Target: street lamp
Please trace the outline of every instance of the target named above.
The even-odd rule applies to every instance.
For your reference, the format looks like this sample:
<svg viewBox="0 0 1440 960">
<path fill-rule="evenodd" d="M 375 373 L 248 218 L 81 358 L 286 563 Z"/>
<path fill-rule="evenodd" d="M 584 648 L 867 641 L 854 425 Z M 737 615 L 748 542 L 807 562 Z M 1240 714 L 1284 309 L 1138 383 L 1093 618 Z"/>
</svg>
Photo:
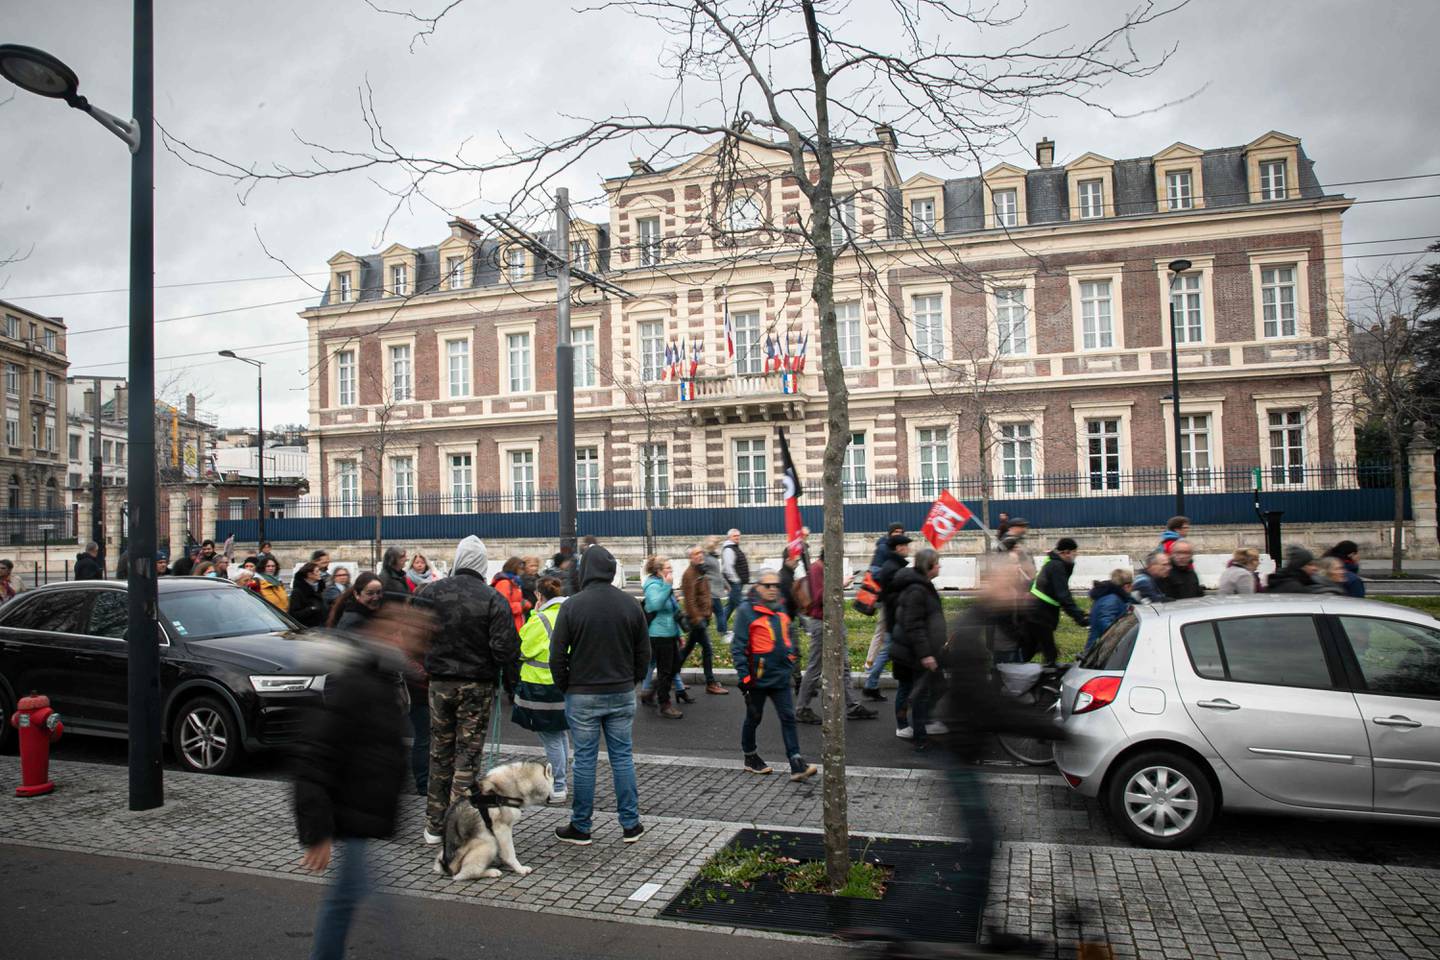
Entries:
<svg viewBox="0 0 1440 960">
<path fill-rule="evenodd" d="M 266 538 L 265 527 L 266 511 L 264 459 L 263 394 L 263 362 L 237 355 L 233 350 L 218 351 L 220 356 L 250 364 L 257 369 L 257 413 L 258 445 L 259 451 L 257 455 L 258 467 L 258 531 L 257 548 L 265 543 Z"/>
<path fill-rule="evenodd" d="M 129 809 L 139 811 L 163 805 L 163 787 L 157 610 L 154 410 L 153 71 L 153 0 L 134 0 L 132 68 L 133 119 L 127 122 L 93 106 L 78 92 L 79 76 L 58 58 L 28 46 L 0 44 L 0 74 L 22 89 L 46 97 L 58 99 L 94 118 L 126 143 L 132 155 L 131 184 L 129 308 L 129 377 L 128 441 L 131 457 L 129 476 L 129 551 L 127 644 Z"/>
<path fill-rule="evenodd" d="M 1170 286 L 1170 357 L 1172 388 L 1171 396 L 1175 462 L 1175 515 L 1184 515 L 1184 485 L 1182 447 L 1182 435 L 1180 415 L 1180 388 L 1178 366 L 1178 332 L 1176 302 L 1176 283 L 1181 275 L 1192 267 L 1191 261 L 1181 258 L 1169 262 L 1168 267 L 1171 275 Z"/>
</svg>

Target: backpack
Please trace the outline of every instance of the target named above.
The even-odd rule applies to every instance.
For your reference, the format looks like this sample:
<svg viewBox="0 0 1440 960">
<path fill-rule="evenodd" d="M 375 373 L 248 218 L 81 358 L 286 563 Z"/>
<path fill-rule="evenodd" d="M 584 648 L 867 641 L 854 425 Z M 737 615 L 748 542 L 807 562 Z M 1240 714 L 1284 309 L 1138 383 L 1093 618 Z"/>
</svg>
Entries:
<svg viewBox="0 0 1440 960">
<path fill-rule="evenodd" d="M 873 573 L 867 571 L 861 586 L 857 592 L 853 602 L 853 606 L 855 610 L 865 616 L 874 616 L 877 609 L 881 588 L 875 579 Z"/>
</svg>

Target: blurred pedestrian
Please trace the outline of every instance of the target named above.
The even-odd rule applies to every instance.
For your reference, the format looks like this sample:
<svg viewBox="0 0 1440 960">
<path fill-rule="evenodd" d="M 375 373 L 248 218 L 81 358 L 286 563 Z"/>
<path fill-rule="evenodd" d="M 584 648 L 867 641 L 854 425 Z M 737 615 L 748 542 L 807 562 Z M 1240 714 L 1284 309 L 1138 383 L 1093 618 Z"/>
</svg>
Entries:
<svg viewBox="0 0 1440 960">
<path fill-rule="evenodd" d="M 905 533 L 904 525 L 899 523 L 891 523 L 885 534 L 877 540 L 868 569 L 871 578 L 878 578 L 888 558 L 894 554 L 890 538 Z M 864 670 L 867 674 L 871 670 L 885 640 L 887 626 L 884 616 L 883 606 L 879 604 L 877 594 L 875 625 L 864 663 Z M 866 691 L 866 698 L 884 701 L 884 697 L 878 690 L 878 685 L 873 692 Z"/>
<path fill-rule="evenodd" d="M 1358 544 L 1350 540 L 1342 540 L 1326 552 L 1325 556 L 1339 558 L 1346 572 L 1344 590 L 1346 594 L 1353 597 L 1362 598 L 1366 597 L 1366 587 L 1360 575 L 1359 554 Z"/>
<path fill-rule="evenodd" d="M 689 562 L 682 576 L 681 589 L 684 613 L 689 622 L 689 629 L 685 644 L 680 653 L 679 663 L 682 668 L 693 650 L 699 645 L 702 652 L 702 666 L 708 695 L 727 695 L 729 691 L 717 681 L 714 671 L 713 649 L 708 628 L 715 609 L 704 546 L 696 545 L 689 550 Z"/>
<path fill-rule="evenodd" d="M 1033 601 L 1030 608 L 1030 633 L 1021 650 L 1022 662 L 1029 662 L 1038 651 L 1044 664 L 1054 664 L 1058 657 L 1054 636 L 1062 610 L 1079 626 L 1086 627 L 1090 624 L 1087 616 L 1075 603 L 1069 584 L 1079 546 L 1073 538 L 1063 537 L 1056 541 L 1055 547 L 1039 565 L 1034 582 L 1029 591 Z"/>
<path fill-rule="evenodd" d="M 283 612 L 289 609 L 289 595 L 279 576 L 279 563 L 272 555 L 261 559 L 261 568 L 255 572 L 258 583 L 257 591 L 261 597 L 274 608 Z"/>
<path fill-rule="evenodd" d="M 417 592 L 430 583 L 439 578 L 439 574 L 432 568 L 424 555 L 417 552 L 412 557 L 406 572 L 407 585 L 411 593 Z"/>
<path fill-rule="evenodd" d="M 516 724 L 535 733 L 544 749 L 554 776 L 550 802 L 559 803 L 567 799 L 569 738 L 564 695 L 555 684 L 549 661 L 556 620 L 566 599 L 563 595 L 564 584 L 556 577 L 541 577 L 536 583 L 537 604 L 520 633 L 520 668 L 511 717 Z"/>
<path fill-rule="evenodd" d="M 644 566 L 647 577 L 644 583 L 644 607 L 648 623 L 648 635 L 656 672 L 653 689 L 659 716 L 668 719 L 680 719 L 684 715 L 672 702 L 672 686 L 678 675 L 680 632 L 678 620 L 679 609 L 671 582 L 673 571 L 667 558 L 656 555 L 648 558 Z"/>
<path fill-rule="evenodd" d="M 579 591 L 565 602 L 555 626 L 549 660 L 555 685 L 566 695 L 566 716 L 574 749 L 574 763 L 571 773 L 572 809 L 570 822 L 554 832 L 558 840 L 577 845 L 590 845 L 598 746 L 604 735 L 624 843 L 636 842 L 644 832 L 639 813 L 638 788 L 633 758 L 633 724 L 636 707 L 634 688 L 643 679 L 650 657 L 647 623 L 640 605 L 613 584 L 617 566 L 612 555 L 601 545 L 588 546 L 581 565 L 583 582 Z"/>
<path fill-rule="evenodd" d="M 1191 528 L 1191 522 L 1189 518 L 1184 516 L 1174 516 L 1168 521 L 1157 548 L 1168 554 L 1173 553 L 1173 549 L 1179 542 L 1188 538 Z"/>
<path fill-rule="evenodd" d="M 721 622 L 721 614 L 728 597 L 728 586 L 723 575 L 722 562 L 720 555 L 721 538 L 717 536 L 709 536 L 703 543 L 704 555 L 704 569 L 709 584 L 713 615 L 717 635 L 723 639 L 726 625 Z"/>
<path fill-rule="evenodd" d="M 484 580 L 489 566 L 484 542 L 471 534 L 458 544 L 451 575 L 428 585 L 417 595 L 436 618 L 436 633 L 424 663 L 429 679 L 429 706 L 431 721 L 430 763 L 424 841 L 433 845 L 442 842 L 445 812 L 453 801 L 465 795 L 473 782 L 481 776 L 480 764 L 498 683 L 512 691 L 518 678 L 519 637 L 508 602 Z"/>
<path fill-rule="evenodd" d="M 299 840 L 305 850 L 302 866 L 317 873 L 328 869 L 337 839 L 343 846 L 334 879 L 317 914 L 311 960 L 336 960 L 344 956 L 349 927 L 356 907 L 369 894 L 372 884 L 367 845 L 370 840 L 389 838 L 394 833 L 404 769 L 404 723 L 396 675 L 404 671 L 408 659 L 422 655 L 429 629 L 423 612 L 393 605 L 353 636 L 345 637 L 344 663 L 326 690 L 325 703 L 313 720 L 295 769 L 294 802 Z"/>
<path fill-rule="evenodd" d="M 1163 586 L 1171 568 L 1171 557 L 1157 549 L 1146 556 L 1143 570 L 1133 581 L 1131 591 L 1132 597 L 1136 603 L 1163 603 L 1170 599 L 1165 593 Z"/>
<path fill-rule="evenodd" d="M 305 627 L 319 627 L 325 622 L 327 611 L 322 592 L 322 572 L 320 567 L 312 562 L 306 562 L 296 571 L 290 592 L 288 611 L 291 617 Z"/>
<path fill-rule="evenodd" d="M 890 659 L 890 647 L 893 637 L 893 604 L 886 601 L 896 575 L 908 565 L 911 539 L 902 533 L 893 535 L 888 539 L 889 551 L 874 579 L 880 588 L 878 616 L 882 618 L 885 631 L 880 646 L 867 660 L 867 669 L 862 694 L 865 698 L 882 703 L 887 699 L 879 690 L 879 682 Z"/>
<path fill-rule="evenodd" d="M 339 629 L 361 629 L 378 612 L 384 601 L 385 594 L 382 581 L 377 574 L 366 570 L 354 582 L 332 605 L 326 619 L 326 626 Z M 254 575 L 244 571 L 247 579 Z M 242 585 L 239 578 L 236 585 Z"/>
<path fill-rule="evenodd" d="M 756 734 L 763 717 L 766 701 L 772 702 L 780 725 L 792 781 L 802 781 L 814 775 L 818 768 L 806 762 L 800 752 L 791 685 L 791 676 L 798 658 L 790 633 L 789 619 L 784 612 L 780 597 L 780 579 L 777 571 L 767 568 L 763 570 L 732 623 L 731 653 L 740 688 L 745 698 L 746 714 L 741 731 L 743 770 L 764 776 L 774 771 L 758 754 Z"/>
<path fill-rule="evenodd" d="M 89 541 L 83 551 L 77 555 L 74 567 L 74 580 L 97 580 L 104 579 L 104 568 L 98 556 L 99 552 L 99 545 L 94 541 Z"/>
<path fill-rule="evenodd" d="M 930 720 L 930 708 L 943 694 L 944 676 L 940 669 L 940 660 L 947 638 L 942 603 L 933 582 L 941 570 L 938 552 L 927 546 L 917 551 L 914 564 L 898 571 L 893 579 L 888 601 L 893 627 L 890 647 L 898 687 L 895 702 L 896 737 L 912 740 L 915 751 L 925 751 L 929 745 L 927 736 L 947 733 L 943 722 Z"/>
<path fill-rule="evenodd" d="M 197 562 L 191 567 L 190 576 L 199 577 L 208 577 L 213 569 L 213 563 L 210 561 L 203 560 Z"/>
<path fill-rule="evenodd" d="M 1204 589 L 1193 566 L 1193 547 L 1188 540 L 1181 539 L 1173 543 L 1168 551 L 1171 561 L 1171 568 L 1159 585 L 1170 600 L 1179 600 L 1197 598 L 1204 595 Z"/>
<path fill-rule="evenodd" d="M 230 558 L 222 554 L 217 554 L 211 565 L 211 569 L 207 576 L 219 579 L 229 579 L 231 562 Z"/>
<path fill-rule="evenodd" d="M 1345 595 L 1345 584 L 1346 572 L 1343 562 L 1337 557 L 1327 555 L 1321 557 L 1316 563 L 1317 568 L 1315 592 L 1320 594 Z"/>
<path fill-rule="evenodd" d="M 1088 652 L 1113 624 L 1125 614 L 1133 604 L 1130 592 L 1134 577 L 1130 569 L 1116 568 L 1106 581 L 1094 581 L 1089 594 L 1092 604 L 1089 612 L 1090 624 L 1084 651 Z"/>
<path fill-rule="evenodd" d="M 522 559 L 522 566 L 519 575 L 522 592 L 527 604 L 527 610 L 532 610 L 538 601 L 536 587 L 540 571 L 540 559 L 536 556 L 527 556 Z"/>
<path fill-rule="evenodd" d="M 823 634 L 824 588 L 824 552 L 822 548 L 820 557 L 810 565 L 808 576 L 800 583 L 801 597 L 806 601 L 800 622 L 809 637 L 809 650 L 797 699 L 796 719 L 799 723 L 820 724 L 823 719 L 809 706 L 821 689 L 824 654 Z M 848 655 L 842 659 L 842 688 L 848 719 L 873 719 L 878 715 L 859 701 L 852 682 Z M 841 589 L 850 587 L 851 578 L 846 578 Z"/>
<path fill-rule="evenodd" d="M 1220 576 L 1216 592 L 1218 596 L 1250 595 L 1259 592 L 1258 568 L 1260 557 L 1256 548 L 1242 548 L 1235 550 Z"/>
<path fill-rule="evenodd" d="M 722 575 L 726 585 L 725 602 L 722 606 L 720 616 L 722 629 L 726 631 L 725 638 L 729 642 L 730 622 L 744 597 L 746 587 L 750 580 L 750 570 L 748 558 L 740 544 L 742 536 L 740 529 L 733 528 L 728 531 L 726 540 L 721 546 L 721 561 Z"/>
<path fill-rule="evenodd" d="M 1292 544 L 1285 547 L 1283 556 L 1284 562 L 1268 579 L 1266 592 L 1277 593 L 1313 593 L 1318 585 L 1314 575 L 1319 571 L 1310 550 L 1298 544 Z"/>
<path fill-rule="evenodd" d="M 386 594 L 396 597 L 408 597 L 411 592 L 405 569 L 408 556 L 403 548 L 391 546 L 384 551 L 380 569 L 376 571 L 380 577 Z"/>
</svg>

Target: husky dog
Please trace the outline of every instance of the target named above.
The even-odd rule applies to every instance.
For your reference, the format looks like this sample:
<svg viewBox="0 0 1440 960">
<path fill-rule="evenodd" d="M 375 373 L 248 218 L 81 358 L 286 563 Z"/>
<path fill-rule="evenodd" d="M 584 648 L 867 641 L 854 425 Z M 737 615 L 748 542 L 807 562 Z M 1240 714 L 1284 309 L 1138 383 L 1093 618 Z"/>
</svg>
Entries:
<svg viewBox="0 0 1440 960">
<path fill-rule="evenodd" d="M 521 761 L 499 766 L 473 785 L 468 793 L 451 803 L 444 820 L 443 847 L 434 864 L 435 872 L 461 880 L 500 877 L 502 871 L 490 865 L 497 859 L 522 876 L 530 873 L 532 868 L 521 864 L 515 854 L 512 832 L 524 806 L 545 805 L 553 789 L 553 771 L 549 762 Z"/>
</svg>

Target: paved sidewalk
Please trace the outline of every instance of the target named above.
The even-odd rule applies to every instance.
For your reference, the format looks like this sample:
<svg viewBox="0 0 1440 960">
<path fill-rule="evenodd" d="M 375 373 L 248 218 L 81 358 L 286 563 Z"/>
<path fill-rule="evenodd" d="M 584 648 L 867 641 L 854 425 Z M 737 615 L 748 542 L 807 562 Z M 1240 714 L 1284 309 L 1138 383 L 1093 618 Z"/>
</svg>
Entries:
<svg viewBox="0 0 1440 960">
<path fill-rule="evenodd" d="M 1102 931 L 1120 957 L 1440 957 L 1440 869 L 1223 853 L 1163 853 L 1109 845 L 1091 823 L 1095 812 L 1049 777 L 1033 774 L 987 775 L 1005 836 L 986 922 L 1005 929 L 1071 941 L 1078 932 L 1068 917 L 1078 905 L 1091 935 Z M 400 836 L 375 848 L 379 887 L 387 892 L 613 920 L 655 923 L 658 912 L 743 825 L 783 825 L 819 827 L 819 780 L 798 787 L 779 776 L 758 779 L 713 762 L 658 759 L 638 765 L 647 834 L 639 844 L 623 845 L 614 813 L 598 813 L 593 847 L 561 845 L 550 832 L 568 819 L 566 809 L 529 809 L 516 832 L 517 852 L 536 871 L 523 879 L 507 872 L 498 880 L 458 883 L 431 872 L 434 850 L 418 843 L 424 807 L 420 797 L 405 798 Z M 299 866 L 288 787 L 281 782 L 167 773 L 165 808 L 136 814 L 125 810 L 125 767 L 58 762 L 53 774 L 62 789 L 38 801 L 0 796 L 0 858 L 6 842 L 309 880 Z M 869 769 L 850 777 L 853 831 L 891 834 L 953 836 L 943 780 L 934 773 Z M 0 756 L 0 786 L 17 782 L 18 759 Z M 596 798 L 598 810 L 614 810 L 607 791 Z"/>
</svg>

